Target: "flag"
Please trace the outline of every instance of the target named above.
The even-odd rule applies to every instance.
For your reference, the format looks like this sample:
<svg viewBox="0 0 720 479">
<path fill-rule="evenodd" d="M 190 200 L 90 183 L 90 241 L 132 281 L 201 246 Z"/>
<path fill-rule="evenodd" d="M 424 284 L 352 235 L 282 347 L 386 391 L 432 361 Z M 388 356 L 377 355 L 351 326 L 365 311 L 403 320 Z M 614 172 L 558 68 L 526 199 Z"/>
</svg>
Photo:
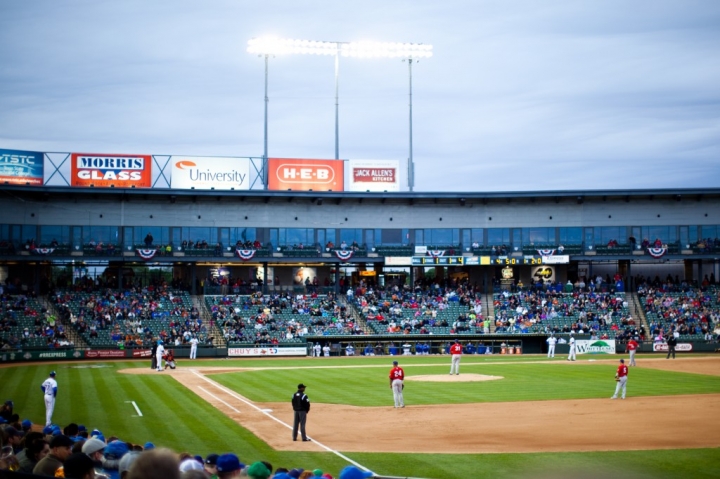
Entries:
<svg viewBox="0 0 720 479">
<path fill-rule="evenodd" d="M 445 252 L 445 250 L 428 250 L 429 255 L 433 257 L 439 257 L 444 256 Z"/>
<path fill-rule="evenodd" d="M 537 250 L 540 256 L 553 256 L 556 250 L 554 249 L 540 249 L 542 250 Z"/>
<path fill-rule="evenodd" d="M 335 253 L 338 258 L 342 261 L 348 261 L 353 255 L 353 251 L 351 250 L 335 250 Z"/>
<path fill-rule="evenodd" d="M 251 249 L 253 250 L 247 250 L 243 249 L 243 250 L 238 249 L 236 252 L 238 256 L 239 257 L 244 261 L 248 261 L 254 257 L 257 251 L 258 250 Z"/>
<path fill-rule="evenodd" d="M 147 261 L 151 259 L 156 255 L 157 251 L 157 249 L 136 249 L 136 250 L 138 254 L 143 260 Z"/>
<path fill-rule="evenodd" d="M 656 248 L 654 247 L 648 247 L 647 250 L 650 255 L 654 258 L 659 258 L 663 256 L 667 253 L 667 248 L 665 247 Z"/>
</svg>

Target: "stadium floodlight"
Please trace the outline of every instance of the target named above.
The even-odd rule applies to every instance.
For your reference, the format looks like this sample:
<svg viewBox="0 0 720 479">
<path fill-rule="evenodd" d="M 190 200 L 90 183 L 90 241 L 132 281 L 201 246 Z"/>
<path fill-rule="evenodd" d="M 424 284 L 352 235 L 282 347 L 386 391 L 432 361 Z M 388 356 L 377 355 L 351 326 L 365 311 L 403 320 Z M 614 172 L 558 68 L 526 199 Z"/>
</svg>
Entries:
<svg viewBox="0 0 720 479">
<path fill-rule="evenodd" d="M 432 45 L 408 43 L 378 42 L 365 41 L 357 42 L 343 42 L 288 39 L 282 39 L 274 37 L 263 37 L 249 39 L 247 52 L 265 57 L 265 111 L 264 134 L 264 171 L 267 176 L 267 137 L 268 97 L 267 93 L 268 85 L 268 60 L 269 56 L 288 54 L 308 54 L 335 57 L 335 159 L 339 159 L 339 56 L 359 58 L 400 58 L 408 61 L 409 67 L 410 89 L 409 97 L 410 113 L 410 141 L 408 173 L 410 191 L 412 191 L 414 183 L 413 153 L 412 146 L 412 63 L 422 58 L 430 58 L 434 54 Z M 267 188 L 267 177 L 265 183 Z"/>
</svg>

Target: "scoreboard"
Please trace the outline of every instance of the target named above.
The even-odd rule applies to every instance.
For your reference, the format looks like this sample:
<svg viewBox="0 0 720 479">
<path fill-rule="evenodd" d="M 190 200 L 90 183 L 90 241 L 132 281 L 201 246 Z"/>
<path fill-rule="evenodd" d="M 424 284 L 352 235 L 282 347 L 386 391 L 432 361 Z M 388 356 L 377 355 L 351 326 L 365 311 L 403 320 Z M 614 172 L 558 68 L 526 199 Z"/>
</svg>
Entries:
<svg viewBox="0 0 720 479">
<path fill-rule="evenodd" d="M 505 266 L 528 265 L 541 265 L 545 264 L 542 256 L 528 255 L 524 256 L 464 256 L 412 256 L 412 266 L 452 266 L 475 265 L 500 265 Z"/>
</svg>

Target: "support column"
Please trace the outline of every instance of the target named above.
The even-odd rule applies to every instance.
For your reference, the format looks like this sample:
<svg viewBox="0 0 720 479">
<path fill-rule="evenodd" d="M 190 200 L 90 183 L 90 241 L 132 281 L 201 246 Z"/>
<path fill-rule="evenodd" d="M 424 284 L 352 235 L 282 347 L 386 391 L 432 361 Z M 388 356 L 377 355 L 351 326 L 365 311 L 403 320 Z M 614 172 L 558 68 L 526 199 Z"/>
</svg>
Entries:
<svg viewBox="0 0 720 479">
<path fill-rule="evenodd" d="M 197 290 L 196 263 L 191 263 L 190 266 L 190 275 L 191 293 L 192 295 L 196 295 L 198 294 Z"/>
<path fill-rule="evenodd" d="M 264 261 L 263 266 L 263 285 L 262 292 L 264 295 L 267 294 L 267 281 L 268 263 Z"/>
<path fill-rule="evenodd" d="M 337 263 L 335 267 L 334 287 L 334 291 L 336 295 L 340 293 L 340 288 L 339 284 L 340 278 L 340 263 Z"/>
</svg>

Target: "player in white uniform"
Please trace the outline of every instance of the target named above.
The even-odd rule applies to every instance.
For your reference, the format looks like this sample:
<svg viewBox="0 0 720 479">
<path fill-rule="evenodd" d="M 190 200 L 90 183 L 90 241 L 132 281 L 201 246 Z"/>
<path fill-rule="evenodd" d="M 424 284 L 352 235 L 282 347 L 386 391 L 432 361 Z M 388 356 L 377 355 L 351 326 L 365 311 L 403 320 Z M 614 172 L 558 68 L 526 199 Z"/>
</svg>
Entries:
<svg viewBox="0 0 720 479">
<path fill-rule="evenodd" d="M 327 344 L 322 348 L 323 354 L 325 357 L 329 357 L 330 355 L 330 348 Z"/>
<path fill-rule="evenodd" d="M 546 342 L 548 343 L 548 353 L 547 357 L 550 358 L 554 358 L 555 350 L 555 346 L 557 342 L 557 338 L 555 338 L 551 333 L 551 336 L 547 338 Z"/>
<path fill-rule="evenodd" d="M 165 351 L 162 340 L 158 340 L 156 355 L 157 367 L 156 371 L 163 371 L 162 362 L 163 356 L 165 352 Z"/>
<path fill-rule="evenodd" d="M 46 426 L 52 425 L 52 419 L 57 391 L 57 383 L 55 379 L 56 373 L 55 371 L 51 371 L 48 378 L 42 383 L 41 390 L 43 391 L 46 410 Z"/>
<path fill-rule="evenodd" d="M 354 356 L 355 353 L 354 348 L 351 344 L 348 344 L 346 348 L 346 356 Z"/>
<path fill-rule="evenodd" d="M 570 331 L 569 346 L 569 354 L 567 360 L 570 361 L 575 361 L 576 359 L 576 342 L 574 336 L 574 332 Z"/>
<path fill-rule="evenodd" d="M 194 335 L 189 342 L 190 342 L 191 345 L 190 352 L 190 359 L 196 359 L 197 355 L 197 350 L 198 340 Z"/>
<path fill-rule="evenodd" d="M 314 357 L 320 357 L 321 355 L 321 348 L 322 350 L 320 343 L 315 343 L 315 344 L 313 347 L 313 353 Z"/>
</svg>

